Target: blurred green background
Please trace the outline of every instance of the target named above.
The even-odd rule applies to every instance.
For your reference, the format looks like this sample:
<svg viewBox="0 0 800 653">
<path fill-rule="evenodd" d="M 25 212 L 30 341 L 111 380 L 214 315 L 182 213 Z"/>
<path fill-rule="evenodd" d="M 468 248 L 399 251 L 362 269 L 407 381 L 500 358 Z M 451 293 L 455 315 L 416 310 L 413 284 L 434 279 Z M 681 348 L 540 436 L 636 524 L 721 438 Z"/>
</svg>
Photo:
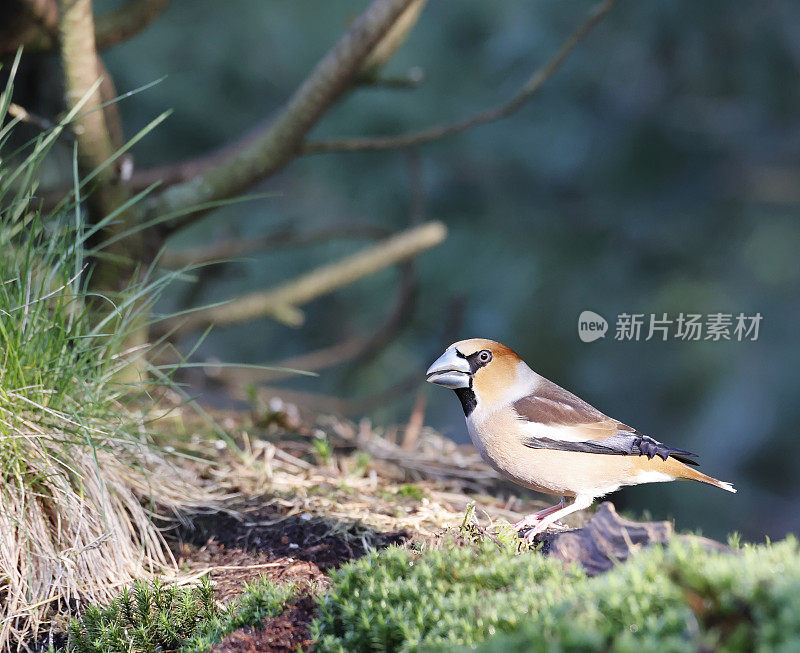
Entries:
<svg viewBox="0 0 800 653">
<path fill-rule="evenodd" d="M 401 152 L 315 155 L 298 160 L 257 190 L 276 193 L 269 199 L 232 206 L 200 223 L 175 246 L 189 246 L 227 237 L 266 234 L 289 225 L 307 228 L 346 221 L 371 222 L 399 229 L 408 225 L 414 161 L 418 162 L 427 218 L 445 221 L 451 232 L 445 243 L 418 259 L 420 294 L 411 323 L 388 349 L 367 364 L 324 372 L 318 379 L 288 381 L 286 385 L 335 396 L 362 397 L 424 370 L 443 347 L 444 330 L 454 303 L 464 305 L 455 339 L 482 335 L 514 347 L 535 370 L 585 398 L 603 411 L 663 441 L 700 453 L 704 471 L 738 486 L 736 497 L 698 484 L 652 485 L 623 491 L 613 499 L 622 508 L 675 519 L 678 527 L 720 536 L 736 529 L 755 540 L 800 530 L 800 395 L 798 391 L 800 291 L 800 4 L 794 1 L 678 0 L 644 3 L 623 0 L 582 44 L 545 88 L 515 116 L 415 150 L 416 160 Z M 175 109 L 168 121 L 134 149 L 138 168 L 200 154 L 241 134 L 275 111 L 366 3 L 359 1 L 175 0 L 163 16 L 138 37 L 103 55 L 121 93 L 167 76 L 158 86 L 121 103 L 128 136 L 166 108 Z M 507 98 L 549 56 L 592 6 L 583 0 L 430 1 L 409 40 L 386 70 L 399 75 L 418 65 L 426 80 L 414 90 L 364 88 L 355 92 L 326 116 L 313 136 L 392 134 L 457 118 Z M 264 320 L 211 333 L 198 356 L 262 364 L 373 329 L 391 305 L 400 274 L 391 269 L 308 306 L 308 323 L 298 331 Z M 762 313 L 760 336 L 756 342 L 614 341 L 614 320 L 622 313 Z M 212 302 L 276 283 L 365 245 L 343 241 L 262 256 L 212 271 L 191 294 L 192 302 Z M 462 443 L 467 439 L 460 406 L 451 394 L 430 386 L 426 422 Z M 608 336 L 590 344 L 578 340 L 577 316 L 589 308 L 610 321 Z M 406 421 L 414 393 L 372 413 L 378 424 Z M 164 310 L 187 300 L 186 288 L 177 288 Z M 98 13 L 117 4 L 99 2 Z"/>
</svg>

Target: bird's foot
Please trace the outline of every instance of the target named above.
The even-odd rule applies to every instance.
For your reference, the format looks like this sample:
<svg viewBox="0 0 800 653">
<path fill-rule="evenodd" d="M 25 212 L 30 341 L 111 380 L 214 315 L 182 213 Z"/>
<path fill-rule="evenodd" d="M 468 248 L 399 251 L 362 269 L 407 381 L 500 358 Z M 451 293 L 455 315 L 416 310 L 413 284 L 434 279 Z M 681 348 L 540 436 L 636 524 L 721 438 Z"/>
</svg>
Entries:
<svg viewBox="0 0 800 653">
<path fill-rule="evenodd" d="M 524 535 L 524 539 L 529 545 L 534 543 L 536 536 L 540 535 L 548 530 L 559 530 L 557 531 L 569 530 L 569 527 L 561 522 L 558 521 L 547 524 L 548 523 L 539 523 L 528 530 Z"/>
</svg>

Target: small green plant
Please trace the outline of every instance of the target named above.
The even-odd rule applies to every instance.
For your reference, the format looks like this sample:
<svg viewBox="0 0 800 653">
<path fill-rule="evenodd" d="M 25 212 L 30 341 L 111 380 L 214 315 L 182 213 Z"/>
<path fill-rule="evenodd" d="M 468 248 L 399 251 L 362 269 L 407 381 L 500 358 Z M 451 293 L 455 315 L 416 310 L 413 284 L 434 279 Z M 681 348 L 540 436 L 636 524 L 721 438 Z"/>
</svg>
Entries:
<svg viewBox="0 0 800 653">
<path fill-rule="evenodd" d="M 355 455 L 353 470 L 353 475 L 357 477 L 363 477 L 366 473 L 372 458 L 369 453 L 364 451 L 358 451 Z"/>
<path fill-rule="evenodd" d="M 396 492 L 396 496 L 405 498 L 406 497 L 413 499 L 415 501 L 419 502 L 427 497 L 427 492 L 421 486 L 412 484 L 405 484 L 398 487 Z"/>
<path fill-rule="evenodd" d="M 240 597 L 221 613 L 200 623 L 195 632 L 180 648 L 181 653 L 204 653 L 232 631 L 248 626 L 258 626 L 266 618 L 275 616 L 281 613 L 296 594 L 296 587 L 291 583 L 279 585 L 264 577 L 255 582 L 246 584 Z"/>
<path fill-rule="evenodd" d="M 198 586 L 182 588 L 157 581 L 150 582 L 138 581 L 130 589 L 126 588 L 105 608 L 91 606 L 85 610 L 81 619 L 70 622 L 68 651 L 76 653 L 104 653 L 118 651 L 142 652 L 157 650 L 176 650 L 195 633 L 201 623 L 218 618 L 222 611 L 215 602 L 211 584 L 206 576 Z"/>
<path fill-rule="evenodd" d="M 492 542 L 498 547 L 512 553 L 521 553 L 536 550 L 540 547 L 533 547 L 520 537 L 518 532 L 510 523 L 505 520 L 493 522 L 487 527 L 480 526 L 476 517 L 475 501 L 471 501 L 467 506 L 462 521 L 459 527 L 459 535 L 466 541 L 479 544 Z"/>
<path fill-rule="evenodd" d="M 295 591 L 291 584 L 278 586 L 264 577 L 252 584 L 246 584 L 240 598 L 224 608 L 215 601 L 213 587 L 206 576 L 198 585 L 191 587 L 180 587 L 156 581 L 139 581 L 128 587 L 105 608 L 90 606 L 84 612 L 81 618 L 70 623 L 66 650 L 70 653 L 150 653 L 154 651 L 180 651 L 184 653 L 202 653 L 217 643 L 228 633 L 245 626 L 257 626 L 265 618 L 279 614 Z"/>
<path fill-rule="evenodd" d="M 331 462 L 334 450 L 332 445 L 327 437 L 314 437 L 312 440 L 312 446 L 314 454 L 319 464 L 326 466 Z"/>
</svg>

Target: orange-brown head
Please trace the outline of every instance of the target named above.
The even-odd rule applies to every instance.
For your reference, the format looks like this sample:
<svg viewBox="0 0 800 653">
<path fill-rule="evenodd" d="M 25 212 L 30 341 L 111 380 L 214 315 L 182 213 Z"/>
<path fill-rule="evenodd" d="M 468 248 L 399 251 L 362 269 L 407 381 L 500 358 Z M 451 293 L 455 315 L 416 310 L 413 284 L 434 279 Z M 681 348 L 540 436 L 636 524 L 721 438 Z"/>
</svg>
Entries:
<svg viewBox="0 0 800 653">
<path fill-rule="evenodd" d="M 515 386 L 518 382 L 521 362 L 526 372 L 530 372 L 519 356 L 510 348 L 500 343 L 487 339 L 475 338 L 454 343 L 430 366 L 426 373 L 428 382 L 456 390 L 468 417 L 478 401 L 488 405 L 494 404 L 504 396 L 508 389 Z"/>
</svg>

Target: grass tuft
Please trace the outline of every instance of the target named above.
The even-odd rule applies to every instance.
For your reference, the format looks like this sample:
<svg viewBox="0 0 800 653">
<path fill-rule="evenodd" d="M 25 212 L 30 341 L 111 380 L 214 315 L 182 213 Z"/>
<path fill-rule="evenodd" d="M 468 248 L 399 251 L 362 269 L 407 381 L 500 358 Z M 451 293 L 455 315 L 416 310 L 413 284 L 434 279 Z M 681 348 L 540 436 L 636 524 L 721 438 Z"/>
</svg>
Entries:
<svg viewBox="0 0 800 653">
<path fill-rule="evenodd" d="M 83 222 L 80 198 L 63 206 L 56 214 L 42 215 L 36 198 L 40 167 L 70 117 L 15 152 L 8 152 L 8 136 L 15 124 L 5 116 L 12 91 L 11 83 L 0 98 L 0 209 L 0 483 L 0 650 L 26 647 L 46 620 L 83 601 L 105 601 L 134 579 L 173 564 L 151 515 L 156 506 L 176 508 L 188 494 L 180 486 L 180 477 L 149 444 L 150 417 L 136 395 L 150 397 L 171 384 L 168 377 L 137 367 L 142 382 L 133 385 L 121 382 L 134 360 L 143 361 L 142 349 L 128 349 L 129 336 L 169 278 L 151 279 L 145 274 L 111 297 L 89 292 L 88 238 L 100 227 Z"/>
</svg>

